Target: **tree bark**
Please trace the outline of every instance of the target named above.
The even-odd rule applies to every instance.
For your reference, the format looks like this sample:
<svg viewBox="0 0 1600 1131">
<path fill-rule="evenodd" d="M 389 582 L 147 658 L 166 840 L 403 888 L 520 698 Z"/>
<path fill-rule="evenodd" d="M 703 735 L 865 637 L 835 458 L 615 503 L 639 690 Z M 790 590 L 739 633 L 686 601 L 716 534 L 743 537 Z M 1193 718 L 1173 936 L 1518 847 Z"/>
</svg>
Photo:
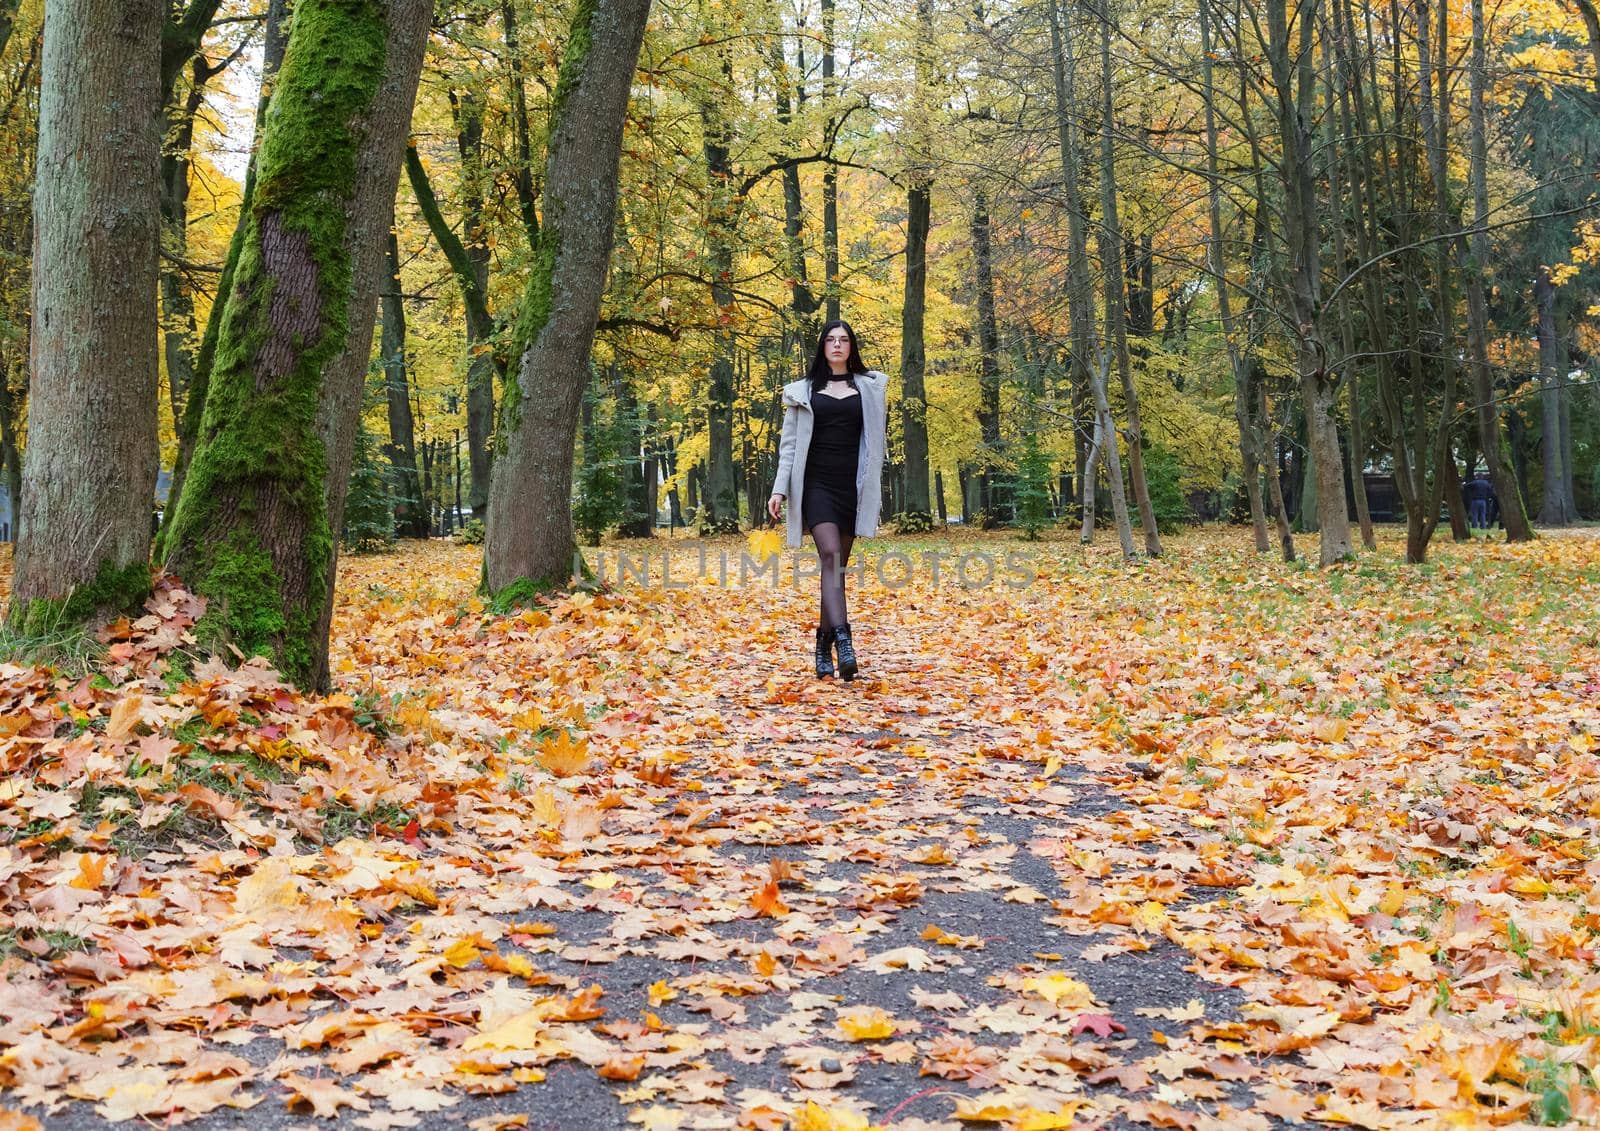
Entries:
<svg viewBox="0 0 1600 1131">
<path fill-rule="evenodd" d="M 1235 422 L 1239 433 L 1241 477 L 1247 495 L 1256 552 L 1268 553 L 1270 544 L 1260 482 L 1260 458 L 1257 447 L 1249 364 L 1240 346 L 1222 247 L 1221 193 L 1218 167 L 1213 50 L 1210 23 L 1210 0 L 1198 0 L 1202 55 L 1203 106 L 1205 119 L 1208 211 L 1207 261 L 1218 296 L 1220 322 L 1233 380 Z"/>
<path fill-rule="evenodd" d="M 1087 252 L 1087 218 L 1079 186 L 1080 153 L 1074 116 L 1076 105 L 1076 58 L 1067 41 L 1068 31 L 1062 0 L 1052 0 L 1049 9 L 1057 132 L 1063 172 L 1064 203 L 1068 220 L 1069 250 L 1066 282 L 1074 368 L 1093 406 L 1095 447 L 1102 447 L 1116 528 L 1125 557 L 1136 554 L 1127 512 L 1114 426 L 1104 385 L 1109 367 L 1102 356 L 1094 318 L 1093 291 Z M 1082 538 L 1086 544 L 1091 538 L 1095 520 L 1094 485 L 1094 447 L 1090 449 L 1082 471 L 1083 493 Z"/>
<path fill-rule="evenodd" d="M 167 547 L 169 566 L 210 602 L 198 635 L 271 658 L 286 676 L 304 688 L 328 687 L 327 642 L 343 507 L 397 182 L 431 14 L 424 0 L 297 0 L 290 38 L 258 156 L 258 171 L 235 281 L 228 296 L 200 432 Z"/>
<path fill-rule="evenodd" d="M 900 415 L 904 474 L 903 510 L 908 514 L 926 516 L 931 520 L 929 493 L 929 446 L 927 424 L 925 328 L 927 267 L 927 245 L 931 224 L 931 174 L 925 153 L 917 153 L 915 165 L 908 173 L 911 183 L 907 193 L 906 275 L 902 313 L 902 343 Z M 932 0 L 917 0 L 916 75 L 912 128 L 913 144 L 922 150 L 929 143 L 928 88 L 931 77 L 933 43 Z"/>
<path fill-rule="evenodd" d="M 515 161 L 513 179 L 525 233 L 531 247 L 536 244 L 539 230 L 537 211 L 537 193 L 534 183 L 530 119 L 527 104 L 525 66 L 520 45 L 520 32 L 514 0 L 503 0 L 501 7 L 503 28 L 506 42 L 511 100 L 510 112 L 515 136 Z"/>
<path fill-rule="evenodd" d="M 384 454 L 393 470 L 395 489 L 395 514 L 399 532 L 406 537 L 427 538 L 429 526 L 418 475 L 414 420 L 411 408 L 406 352 L 406 321 L 400 287 L 397 235 L 391 229 L 386 242 L 386 275 L 381 294 L 381 328 L 380 355 L 384 372 L 389 440 L 384 445 Z"/>
<path fill-rule="evenodd" d="M 177 510 L 203 417 L 211 372 L 227 304 L 248 228 L 257 175 L 257 161 L 263 138 L 266 113 L 287 46 L 289 0 L 268 0 L 263 41 L 262 83 L 255 116 L 252 155 L 246 171 L 239 212 L 226 259 L 195 360 L 181 420 L 175 421 L 178 449 L 166 514 L 170 518 Z M 156 557 L 165 556 L 171 521 L 163 524 L 156 541 Z"/>
<path fill-rule="evenodd" d="M 1311 30 L 1315 22 L 1315 0 L 1295 0 L 1297 11 L 1294 25 L 1300 40 L 1294 53 L 1290 50 L 1290 25 L 1284 0 L 1267 0 L 1268 55 L 1282 154 L 1278 169 L 1284 192 L 1284 226 L 1288 257 L 1285 289 L 1296 332 L 1297 364 L 1316 490 L 1321 566 L 1352 557 L 1353 550 L 1344 490 L 1344 474 L 1334 415 L 1338 378 L 1327 368 L 1327 352 L 1321 328 L 1320 234 L 1317 230 L 1314 157 L 1308 123 L 1314 119 Z"/>
<path fill-rule="evenodd" d="M 482 153 L 483 131 L 482 110 L 469 91 L 454 98 L 458 129 L 458 146 L 462 163 L 463 226 L 466 257 L 470 266 L 473 284 L 482 301 L 467 307 L 467 343 L 469 352 L 466 395 L 469 464 L 471 475 L 469 503 L 473 516 L 482 520 L 486 517 L 491 476 L 491 447 L 495 396 L 494 383 L 499 371 L 492 343 L 497 328 L 488 306 L 489 250 L 482 186 Z"/>
<path fill-rule="evenodd" d="M 164 135 L 168 139 L 161 160 L 160 203 L 164 248 L 179 260 L 187 257 L 188 198 L 194 116 L 202 107 L 209 71 L 198 59 L 191 69 L 191 81 L 183 105 L 166 107 Z M 182 270 L 176 263 L 164 262 L 161 266 L 161 323 L 168 382 L 169 405 L 175 425 L 182 419 L 184 401 L 192 381 L 196 328 L 192 296 Z"/>
<path fill-rule="evenodd" d="M 712 92 L 700 104 L 708 185 L 705 225 L 711 301 L 715 310 L 707 406 L 708 466 L 702 509 L 698 513 L 700 531 L 707 534 L 736 533 L 740 530 L 737 481 L 733 452 L 733 417 L 735 397 L 735 343 L 732 328 L 735 306 L 732 276 L 738 243 L 737 224 L 743 200 L 735 182 L 732 160 L 733 137 L 727 109 L 720 93 Z M 734 88 L 731 58 L 724 52 L 721 63 L 726 89 Z"/>
<path fill-rule="evenodd" d="M 1000 395 L 999 340 L 996 316 L 992 255 L 991 225 L 986 194 L 980 189 L 975 192 L 974 214 L 971 227 L 975 272 L 975 294 L 979 348 L 979 395 L 978 422 L 983 450 L 978 475 L 979 508 L 982 512 L 982 527 L 989 530 L 998 524 L 993 468 L 997 465 L 1000 446 Z"/>
<path fill-rule="evenodd" d="M 931 188 L 924 183 L 908 189 L 907 204 L 908 211 L 905 290 L 902 311 L 902 342 L 900 415 L 905 480 L 904 509 L 907 514 L 931 515 L 929 499 L 929 446 L 927 425 L 925 326 L 927 265 L 927 245 L 931 216 Z"/>
<path fill-rule="evenodd" d="M 520 363 L 503 396 L 496 472 L 491 481 L 485 561 L 485 587 L 502 600 L 527 601 L 538 589 L 560 587 L 571 577 L 575 547 L 571 506 L 571 478 L 576 426 L 612 246 L 623 128 L 650 0 L 578 0 L 553 104 L 545 169 L 544 212 L 531 275 L 519 311 Z"/>
<path fill-rule="evenodd" d="M 84 620 L 104 609 L 132 606 L 149 589 L 149 556 L 158 454 L 156 407 L 158 394 L 157 309 L 159 229 L 160 94 L 159 41 L 166 8 L 153 0 L 55 0 L 45 8 L 33 215 L 31 381 L 20 517 L 9 618 L 13 627 L 31 634 Z"/>
<path fill-rule="evenodd" d="M 1556 289 L 1551 280 L 1549 268 L 1541 265 L 1534 283 L 1534 296 L 1538 317 L 1537 335 L 1539 347 L 1542 421 L 1541 456 L 1543 467 L 1543 498 L 1539 520 L 1543 526 L 1568 526 L 1576 519 L 1576 507 L 1567 494 L 1566 451 L 1562 439 L 1562 394 L 1565 381 L 1556 327 Z"/>
<path fill-rule="evenodd" d="M 443 214 L 415 145 L 407 147 L 405 162 L 409 183 L 424 219 L 457 280 L 465 307 L 468 349 L 467 398 L 469 462 L 473 482 L 469 497 L 474 517 L 485 519 L 491 473 L 490 445 L 493 429 L 495 378 L 505 379 L 505 367 L 501 354 L 493 344 L 500 327 L 488 303 L 488 249 L 474 232 L 474 223 L 482 229 L 482 201 L 468 194 L 465 227 L 478 246 L 470 246 L 458 237 Z M 474 147 L 467 141 L 464 151 Z"/>
<path fill-rule="evenodd" d="M 830 163 L 825 167 L 823 179 L 824 290 L 825 300 L 825 318 L 831 321 L 841 318 L 839 222 L 838 213 L 837 168 Z M 830 114 L 836 113 L 835 0 L 821 0 L 821 16 L 823 36 L 822 74 L 823 94 Z"/>
<path fill-rule="evenodd" d="M 1104 277 L 1106 318 L 1124 398 L 1128 427 L 1125 434 L 1129 451 L 1129 475 L 1139 515 L 1147 556 L 1161 557 L 1162 547 L 1144 469 L 1141 423 L 1138 394 L 1132 378 L 1126 326 L 1126 274 L 1123 261 L 1123 240 L 1118 212 L 1114 146 L 1113 79 L 1110 50 L 1111 18 L 1104 0 L 1100 2 L 1101 111 L 1101 224 L 1098 241 Z"/>
</svg>

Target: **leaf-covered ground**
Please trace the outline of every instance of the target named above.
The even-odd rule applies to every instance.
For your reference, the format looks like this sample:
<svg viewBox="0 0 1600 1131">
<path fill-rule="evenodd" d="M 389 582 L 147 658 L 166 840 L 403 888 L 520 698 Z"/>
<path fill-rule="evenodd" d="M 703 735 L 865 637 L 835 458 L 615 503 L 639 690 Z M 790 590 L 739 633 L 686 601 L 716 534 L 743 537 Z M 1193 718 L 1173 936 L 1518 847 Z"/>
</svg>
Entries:
<svg viewBox="0 0 1600 1131">
<path fill-rule="evenodd" d="M 862 677 L 849 684 L 809 674 L 815 585 L 627 585 L 502 618 L 482 608 L 475 551 L 433 544 L 343 563 L 335 636 L 336 695 L 307 699 L 258 663 L 231 670 L 188 653 L 199 601 L 166 581 L 142 618 L 109 626 L 96 675 L 0 665 L 0 1126 L 87 1127 L 112 1118 L 224 1126 L 782 1128 L 1262 1128 L 1321 1122 L 1377 1128 L 1593 1124 L 1600 1119 L 1600 838 L 1600 540 L 1584 534 L 1517 547 L 1441 545 L 1431 566 L 1403 567 L 1393 540 L 1359 563 L 1320 573 L 1257 558 L 1232 531 L 1177 538 L 1166 561 L 1133 564 L 1071 544 L 876 540 L 863 549 L 1030 551 L 1040 575 L 1031 586 L 935 584 L 920 555 L 909 586 L 851 585 Z"/>
</svg>

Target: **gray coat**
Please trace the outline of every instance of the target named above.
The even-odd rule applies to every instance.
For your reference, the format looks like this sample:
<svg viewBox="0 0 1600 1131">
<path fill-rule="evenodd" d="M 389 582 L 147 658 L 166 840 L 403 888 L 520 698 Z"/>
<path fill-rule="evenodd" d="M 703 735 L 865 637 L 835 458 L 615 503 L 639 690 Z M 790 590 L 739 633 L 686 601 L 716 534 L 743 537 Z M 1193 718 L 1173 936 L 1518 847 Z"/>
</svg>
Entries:
<svg viewBox="0 0 1600 1131">
<path fill-rule="evenodd" d="M 881 472 L 885 456 L 887 427 L 886 399 L 889 377 L 878 370 L 856 375 L 856 386 L 862 398 L 863 430 L 857 465 L 857 519 L 854 533 L 858 536 L 876 535 L 881 505 Z M 802 546 L 801 498 L 814 423 L 811 407 L 811 381 L 802 378 L 783 387 L 784 422 L 779 447 L 779 461 L 772 493 L 785 495 L 787 508 L 787 545 L 791 548 Z"/>
</svg>

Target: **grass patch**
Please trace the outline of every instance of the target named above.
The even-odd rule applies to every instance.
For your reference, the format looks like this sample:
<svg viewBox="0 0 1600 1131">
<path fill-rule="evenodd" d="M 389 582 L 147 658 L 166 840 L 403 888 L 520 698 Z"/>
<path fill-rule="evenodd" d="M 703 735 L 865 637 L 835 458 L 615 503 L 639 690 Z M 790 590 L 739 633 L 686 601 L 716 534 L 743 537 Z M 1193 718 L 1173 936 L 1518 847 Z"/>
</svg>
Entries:
<svg viewBox="0 0 1600 1131">
<path fill-rule="evenodd" d="M 372 839 L 379 825 L 403 829 L 412 819 L 413 815 L 404 807 L 388 801 L 361 811 L 345 802 L 331 801 L 323 804 L 317 812 L 322 819 L 322 843 L 334 844 L 349 837 Z"/>
<path fill-rule="evenodd" d="M 92 675 L 108 658 L 108 650 L 89 627 L 80 623 L 59 623 L 25 631 L 0 621 L 0 660 L 27 666 L 46 668 L 58 675 L 81 678 Z"/>
</svg>

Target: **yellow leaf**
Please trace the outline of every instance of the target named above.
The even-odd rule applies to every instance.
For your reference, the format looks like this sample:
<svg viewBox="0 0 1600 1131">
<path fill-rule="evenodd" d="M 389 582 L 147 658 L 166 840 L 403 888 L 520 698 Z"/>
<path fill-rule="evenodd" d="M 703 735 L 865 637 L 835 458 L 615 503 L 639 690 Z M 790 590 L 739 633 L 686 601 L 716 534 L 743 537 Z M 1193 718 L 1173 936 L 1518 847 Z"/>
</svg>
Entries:
<svg viewBox="0 0 1600 1131">
<path fill-rule="evenodd" d="M 649 1004 L 653 1007 L 657 1007 L 676 998 L 680 995 L 663 980 L 659 980 L 649 986 L 647 993 Z"/>
<path fill-rule="evenodd" d="M 783 536 L 776 528 L 752 530 L 748 536 L 749 555 L 758 562 L 763 561 L 773 555 L 781 554 L 783 546 Z"/>
<path fill-rule="evenodd" d="M 1062 974 L 1054 973 L 1041 977 L 1024 979 L 1023 990 L 1036 994 L 1057 1008 L 1086 1008 L 1094 1004 L 1093 992 L 1087 984 Z"/>
<path fill-rule="evenodd" d="M 550 1026 L 544 1016 L 544 1010 L 538 1008 L 515 1015 L 494 1028 L 468 1038 L 461 1046 L 462 1052 L 472 1052 L 481 1050 L 526 1051 L 538 1048 Z"/>
<path fill-rule="evenodd" d="M 569 732 L 563 729 L 541 743 L 537 759 L 540 765 L 557 777 L 566 777 L 582 773 L 591 761 L 586 739 L 580 738 L 574 741 Z"/>
<path fill-rule="evenodd" d="M 847 1040 L 858 1041 L 881 1039 L 893 1036 L 896 1028 L 894 1020 L 884 1009 L 871 1006 L 858 1006 L 841 1011 L 836 1022 L 837 1029 Z"/>
<path fill-rule="evenodd" d="M 881 1126 L 869 1124 L 866 1118 L 849 1109 L 834 1107 L 824 1108 L 813 1101 L 807 1101 L 805 1107 L 791 1113 L 789 1125 L 790 1131 L 885 1131 Z"/>
</svg>

